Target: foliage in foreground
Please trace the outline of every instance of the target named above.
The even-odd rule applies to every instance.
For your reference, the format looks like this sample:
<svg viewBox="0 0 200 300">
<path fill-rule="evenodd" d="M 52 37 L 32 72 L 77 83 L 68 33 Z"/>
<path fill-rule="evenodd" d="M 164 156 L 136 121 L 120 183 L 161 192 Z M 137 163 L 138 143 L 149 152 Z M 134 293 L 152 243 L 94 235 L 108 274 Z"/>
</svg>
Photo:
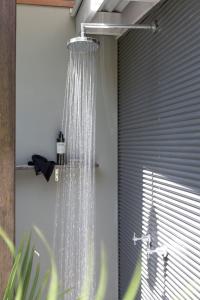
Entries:
<svg viewBox="0 0 200 300">
<path fill-rule="evenodd" d="M 34 226 L 34 231 L 43 243 L 50 258 L 50 269 L 45 274 L 41 280 L 40 275 L 40 264 L 38 263 L 34 267 L 34 257 L 37 253 L 31 243 L 31 234 L 28 238 L 24 238 L 21 242 L 18 249 L 16 249 L 6 233 L 0 228 L 0 236 L 6 244 L 13 258 L 13 265 L 2 300 L 39 300 L 43 299 L 50 300 L 57 300 L 62 299 L 66 293 L 70 293 L 71 289 L 61 292 L 59 290 L 58 276 L 55 261 L 51 250 L 44 236 L 38 228 Z M 108 279 L 106 251 L 102 245 L 101 254 L 101 266 L 99 283 L 94 300 L 105 300 Z M 138 263 L 128 289 L 124 296 L 123 300 L 135 300 L 140 284 L 141 273 L 140 270 L 141 268 L 140 263 Z M 91 283 L 89 276 L 83 285 L 82 294 L 77 300 L 89 300 L 90 281 Z"/>
<path fill-rule="evenodd" d="M 37 253 L 34 246 L 31 245 L 31 235 L 23 239 L 20 244 L 17 250 L 4 231 L 0 227 L 0 236 L 6 244 L 13 258 L 13 266 L 9 276 L 6 288 L 2 300 L 39 300 L 44 299 L 44 294 L 46 300 L 56 300 L 60 298 L 64 295 L 59 292 L 58 281 L 58 277 L 55 262 L 50 248 L 46 240 L 43 235 L 39 229 L 35 227 L 34 230 L 40 239 L 43 243 L 47 251 L 50 258 L 50 268 L 45 274 L 41 280 L 40 275 L 40 265 L 39 261 L 34 267 L 34 258 Z"/>
</svg>

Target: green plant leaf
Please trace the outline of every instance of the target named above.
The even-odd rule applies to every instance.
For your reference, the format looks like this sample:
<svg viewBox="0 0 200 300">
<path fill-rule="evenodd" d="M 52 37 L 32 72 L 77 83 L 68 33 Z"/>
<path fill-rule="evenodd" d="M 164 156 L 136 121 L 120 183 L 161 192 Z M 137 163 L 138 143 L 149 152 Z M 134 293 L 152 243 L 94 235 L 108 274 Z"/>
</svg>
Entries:
<svg viewBox="0 0 200 300">
<path fill-rule="evenodd" d="M 101 246 L 101 263 L 100 278 L 98 287 L 97 292 L 95 298 L 95 300 L 103 300 L 105 297 L 107 286 L 108 277 L 107 262 L 107 258 L 105 248 L 103 244 Z"/>
<path fill-rule="evenodd" d="M 13 266 L 11 272 L 9 276 L 8 282 L 4 293 L 3 300 L 12 300 L 14 296 L 15 288 L 15 283 L 19 266 L 20 266 L 21 253 L 18 253 L 16 257 L 15 258 Z"/>
<path fill-rule="evenodd" d="M 21 268 L 21 274 L 24 280 L 25 277 L 26 271 L 26 269 L 28 265 L 28 261 L 30 252 L 31 236 L 32 235 L 29 235 L 26 247 L 23 258 Z"/>
<path fill-rule="evenodd" d="M 12 273 L 11 276 L 14 276 L 14 273 L 16 278 L 16 274 L 19 276 L 19 270 L 17 266 L 18 264 L 19 266 L 18 258 L 15 257 L 18 257 L 18 254 L 16 254 L 15 248 L 13 243 L 9 238 L 5 231 L 0 227 L 0 236 L 4 241 L 8 248 L 10 252 L 13 257 L 13 258 L 17 259 L 16 264 L 14 259 L 14 264 L 16 267 L 16 273 L 15 272 L 14 265 L 11 272 Z M 20 280 L 18 286 L 16 293 L 15 300 L 23 300 L 21 299 L 22 293 L 22 285 Z M 4 294 L 4 298 L 7 300 L 10 300 L 14 298 L 9 299 L 8 296 L 7 298 L 8 293 L 12 294 L 12 287 L 8 288 L 7 287 Z M 8 280 L 8 285 L 10 285 L 10 283 Z M 18 251 L 18 253 L 21 253 L 21 251 Z M 19 256 L 20 258 L 20 255 Z M 14 278 L 13 279 L 14 281 Z"/>
<path fill-rule="evenodd" d="M 36 227 L 34 225 L 34 229 L 37 234 L 40 238 L 46 248 L 48 253 L 50 257 L 51 267 L 51 271 L 49 287 L 47 294 L 47 300 L 55 300 L 57 299 L 58 291 L 58 278 L 56 265 L 54 259 L 53 254 L 48 244 L 48 243 L 45 238 L 41 231 Z"/>
<path fill-rule="evenodd" d="M 140 286 L 141 278 L 141 260 L 139 260 L 137 264 L 132 278 L 128 288 L 123 298 L 123 300 L 132 300 L 136 299 L 137 294 Z"/>
<path fill-rule="evenodd" d="M 29 298 L 27 299 L 32 300 L 33 300 L 35 295 L 36 295 L 38 283 L 40 271 L 40 264 L 38 263 L 36 267 L 35 276 L 33 280 L 33 282 L 30 292 Z"/>
<path fill-rule="evenodd" d="M 69 288 L 64 291 L 58 294 L 58 298 L 63 298 L 64 296 L 72 291 L 72 288 Z"/>
<path fill-rule="evenodd" d="M 12 256 L 14 257 L 15 253 L 15 248 L 13 243 L 9 238 L 5 231 L 0 227 L 0 237 L 3 239 L 7 246 Z"/>
<path fill-rule="evenodd" d="M 23 286 L 23 299 L 26 299 L 26 295 L 28 291 L 29 286 L 32 272 L 33 262 L 34 252 L 34 248 L 32 248 L 30 252 L 30 255 L 28 254 L 27 264 L 26 271 L 24 275 Z"/>
<path fill-rule="evenodd" d="M 37 300 L 41 300 L 42 298 L 43 293 L 45 289 L 47 286 L 49 279 L 50 275 L 50 271 L 47 271 L 44 276 L 45 277 L 41 280 L 41 284 L 35 298 L 33 299 Z"/>
</svg>

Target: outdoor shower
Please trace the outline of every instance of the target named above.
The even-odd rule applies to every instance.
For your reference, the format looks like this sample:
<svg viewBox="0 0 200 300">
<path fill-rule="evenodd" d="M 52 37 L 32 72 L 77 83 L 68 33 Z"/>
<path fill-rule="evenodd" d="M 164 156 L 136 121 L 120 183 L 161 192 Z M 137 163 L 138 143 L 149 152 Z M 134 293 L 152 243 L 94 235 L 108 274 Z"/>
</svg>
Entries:
<svg viewBox="0 0 200 300">
<path fill-rule="evenodd" d="M 64 298 L 73 300 L 78 299 L 84 292 L 85 284 L 89 282 L 89 289 L 87 286 L 87 300 L 94 300 L 96 287 L 95 280 L 96 276 L 95 255 L 95 150 L 96 94 L 97 72 L 98 68 L 97 63 L 97 51 L 100 45 L 99 41 L 93 38 L 86 36 L 86 29 L 93 28 L 101 28 L 138 29 L 149 30 L 153 32 L 156 30 L 156 25 L 124 25 L 93 23 L 81 23 L 81 36 L 70 39 L 67 45 L 68 53 L 66 87 L 63 111 L 62 128 L 67 145 L 66 149 L 67 165 L 61 166 L 57 191 L 54 240 L 54 250 L 57 258 L 60 278 L 64 289 L 73 287 L 71 293 Z"/>
</svg>

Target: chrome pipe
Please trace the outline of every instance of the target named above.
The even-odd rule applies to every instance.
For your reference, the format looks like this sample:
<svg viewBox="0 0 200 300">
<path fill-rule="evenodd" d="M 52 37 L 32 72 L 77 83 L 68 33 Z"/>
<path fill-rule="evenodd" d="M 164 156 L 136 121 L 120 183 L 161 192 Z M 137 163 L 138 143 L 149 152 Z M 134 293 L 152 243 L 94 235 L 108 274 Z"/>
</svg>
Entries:
<svg viewBox="0 0 200 300">
<path fill-rule="evenodd" d="M 166 246 L 160 246 L 162 247 L 158 247 L 155 249 L 150 249 L 152 248 L 147 249 L 147 256 L 149 259 L 150 255 L 151 255 L 155 254 L 163 256 L 163 258 L 167 258 L 168 254 L 168 251 Z"/>
<path fill-rule="evenodd" d="M 85 30 L 85 29 L 89 28 L 87 29 L 129 29 L 146 30 L 150 30 L 154 32 L 156 31 L 157 27 L 156 23 L 154 23 L 150 25 L 140 25 L 122 24 L 115 24 L 97 23 L 81 23 L 81 36 L 84 37 L 86 33 Z"/>
</svg>

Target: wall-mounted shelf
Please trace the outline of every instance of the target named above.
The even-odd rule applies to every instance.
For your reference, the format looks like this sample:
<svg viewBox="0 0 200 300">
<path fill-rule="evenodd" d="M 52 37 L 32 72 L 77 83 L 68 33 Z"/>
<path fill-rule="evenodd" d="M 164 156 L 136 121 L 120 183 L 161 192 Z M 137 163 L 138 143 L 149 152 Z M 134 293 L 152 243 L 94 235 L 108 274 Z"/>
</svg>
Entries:
<svg viewBox="0 0 200 300">
<path fill-rule="evenodd" d="M 23 164 L 24 165 L 16 165 L 16 170 L 29 170 L 34 169 L 34 166 L 31 166 Z"/>
<path fill-rule="evenodd" d="M 27 164 L 22 164 L 20 165 L 16 165 L 16 169 L 17 171 L 30 170 L 34 169 L 34 166 L 30 166 Z M 62 165 L 57 165 L 54 167 L 58 168 L 62 167 Z M 98 168 L 99 166 L 99 164 L 97 163 L 95 163 L 95 167 Z M 71 166 L 67 165 L 65 166 L 69 167 Z"/>
</svg>

